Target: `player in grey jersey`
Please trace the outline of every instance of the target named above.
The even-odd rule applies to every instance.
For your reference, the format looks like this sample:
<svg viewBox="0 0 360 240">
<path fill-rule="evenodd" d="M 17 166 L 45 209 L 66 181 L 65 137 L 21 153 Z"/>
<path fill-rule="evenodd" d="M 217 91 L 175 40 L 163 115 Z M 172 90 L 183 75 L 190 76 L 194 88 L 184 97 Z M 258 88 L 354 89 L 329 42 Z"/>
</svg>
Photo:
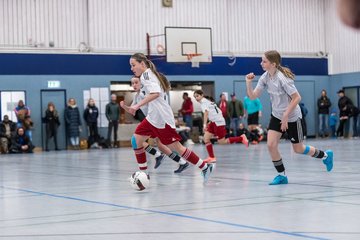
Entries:
<svg viewBox="0 0 360 240">
<path fill-rule="evenodd" d="M 303 134 L 301 124 L 301 112 L 299 104 L 301 97 L 296 88 L 294 82 L 294 75 L 289 68 L 281 66 L 281 56 L 277 51 L 273 50 L 265 52 L 262 58 L 261 65 L 265 72 L 260 78 L 255 89 L 252 88 L 252 82 L 255 77 L 253 73 L 246 74 L 246 85 L 249 98 L 254 99 L 260 96 L 261 92 L 266 89 L 269 94 L 272 107 L 272 111 L 267 140 L 268 149 L 275 167 L 279 174 L 273 180 L 269 185 L 287 184 L 288 180 L 278 147 L 281 136 L 286 132 L 292 144 L 294 151 L 299 154 L 309 155 L 315 158 L 321 159 L 326 166 L 327 171 L 331 171 L 333 167 L 333 151 L 329 150 L 323 151 L 303 143 Z"/>
</svg>

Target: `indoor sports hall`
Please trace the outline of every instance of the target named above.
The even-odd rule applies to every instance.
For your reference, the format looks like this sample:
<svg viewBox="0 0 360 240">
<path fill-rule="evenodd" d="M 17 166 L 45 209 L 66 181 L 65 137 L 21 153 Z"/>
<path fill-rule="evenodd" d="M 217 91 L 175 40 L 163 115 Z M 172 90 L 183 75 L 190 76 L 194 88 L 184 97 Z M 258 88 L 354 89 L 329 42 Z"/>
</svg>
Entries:
<svg viewBox="0 0 360 240">
<path fill-rule="evenodd" d="M 31 240 L 154 239 L 158 240 L 179 239 L 265 239 L 332 239 L 347 240 L 360 238 L 360 119 L 360 2 L 353 0 L 79 0 L 0 0 L 0 239 Z"/>
</svg>

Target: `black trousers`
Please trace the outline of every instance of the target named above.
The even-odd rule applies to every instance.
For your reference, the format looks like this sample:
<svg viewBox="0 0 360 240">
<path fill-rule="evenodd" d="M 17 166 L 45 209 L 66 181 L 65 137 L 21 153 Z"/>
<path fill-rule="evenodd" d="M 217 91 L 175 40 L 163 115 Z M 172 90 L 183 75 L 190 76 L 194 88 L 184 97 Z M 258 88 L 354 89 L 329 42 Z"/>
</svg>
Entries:
<svg viewBox="0 0 360 240">
<path fill-rule="evenodd" d="M 117 142 L 117 138 L 118 124 L 119 123 L 118 120 L 111 120 L 113 121 L 109 121 L 108 130 L 108 134 L 107 138 L 109 143 L 111 143 L 111 138 L 112 130 L 114 130 L 114 144 L 118 143 Z"/>
<path fill-rule="evenodd" d="M 344 120 L 340 120 L 340 123 L 337 130 L 337 134 L 335 134 L 339 137 L 343 137 L 344 135 L 344 129 L 345 125 L 348 120 L 349 119 L 342 119 Z"/>
<path fill-rule="evenodd" d="M 54 140 L 55 149 L 58 149 L 57 136 L 57 129 L 55 129 L 51 130 L 47 128 L 46 130 L 46 134 L 45 149 L 48 149 L 48 144 L 51 138 L 52 138 L 53 136 Z"/>
</svg>

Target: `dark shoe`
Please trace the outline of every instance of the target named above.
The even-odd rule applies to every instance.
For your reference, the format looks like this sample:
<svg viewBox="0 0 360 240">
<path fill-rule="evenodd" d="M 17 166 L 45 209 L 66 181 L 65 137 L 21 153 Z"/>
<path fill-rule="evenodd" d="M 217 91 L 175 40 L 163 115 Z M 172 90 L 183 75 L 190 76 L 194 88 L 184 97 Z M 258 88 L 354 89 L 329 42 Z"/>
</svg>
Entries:
<svg viewBox="0 0 360 240">
<path fill-rule="evenodd" d="M 181 165 L 180 164 L 178 169 L 173 172 L 175 173 L 180 173 L 185 170 L 190 166 L 188 162 L 184 163 L 186 164 Z"/>
<path fill-rule="evenodd" d="M 55 151 L 62 151 L 58 148 L 55 148 Z"/>
<path fill-rule="evenodd" d="M 155 169 L 156 169 L 160 166 L 162 162 L 165 158 L 165 156 L 166 155 L 162 154 L 161 155 L 155 158 L 156 162 L 154 168 Z"/>
<path fill-rule="evenodd" d="M 45 149 L 46 152 L 49 152 L 49 149 Z"/>
</svg>

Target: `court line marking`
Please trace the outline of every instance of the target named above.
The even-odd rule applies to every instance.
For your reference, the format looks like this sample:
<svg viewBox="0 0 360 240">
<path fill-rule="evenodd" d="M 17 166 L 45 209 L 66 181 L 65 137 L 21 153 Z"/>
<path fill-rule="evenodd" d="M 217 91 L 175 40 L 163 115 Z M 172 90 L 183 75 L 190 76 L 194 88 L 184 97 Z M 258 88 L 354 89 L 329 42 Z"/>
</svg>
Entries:
<svg viewBox="0 0 360 240">
<path fill-rule="evenodd" d="M 194 220 L 205 222 L 213 223 L 241 228 L 249 229 L 274 233 L 295 237 L 307 239 L 324 240 L 329 240 L 328 238 L 318 237 L 303 234 L 292 232 L 288 232 L 280 230 L 273 229 L 253 226 L 240 224 L 218 220 L 209 219 L 205 218 L 192 216 L 183 214 L 164 211 L 147 209 L 116 204 L 112 203 L 89 200 L 75 197 L 59 195 L 43 192 L 26 189 L 18 188 L 14 188 L 5 186 L 1 186 L 1 188 L 23 192 L 38 194 L 45 196 L 56 198 L 76 201 L 86 203 L 101 205 L 114 207 L 151 213 L 154 213 L 163 215 L 176 217 Z"/>
</svg>

